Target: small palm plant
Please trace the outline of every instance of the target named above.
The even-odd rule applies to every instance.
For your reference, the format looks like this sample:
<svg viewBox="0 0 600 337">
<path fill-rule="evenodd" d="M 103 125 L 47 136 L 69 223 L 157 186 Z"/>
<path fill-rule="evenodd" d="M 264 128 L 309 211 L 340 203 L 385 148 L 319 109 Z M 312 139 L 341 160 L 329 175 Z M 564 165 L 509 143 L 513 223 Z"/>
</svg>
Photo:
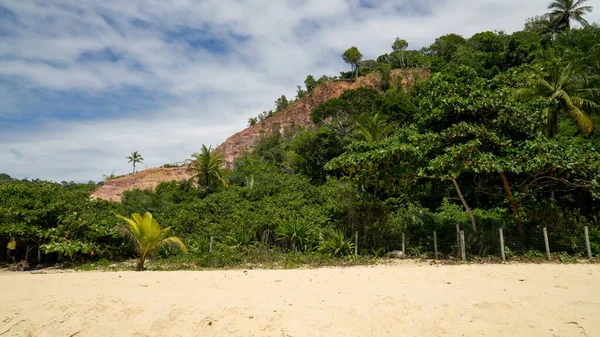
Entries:
<svg viewBox="0 0 600 337">
<path fill-rule="evenodd" d="M 346 256 L 351 255 L 355 247 L 355 246 L 350 240 L 345 237 L 343 232 L 338 230 L 329 230 L 321 234 L 321 244 L 319 248 L 320 252 L 328 254 L 333 257 L 342 257 Z"/>
<path fill-rule="evenodd" d="M 119 230 L 124 234 L 129 237 L 134 244 L 138 257 L 137 271 L 143 271 L 145 260 L 149 257 L 159 248 L 166 245 L 180 248 L 187 255 L 188 250 L 180 238 L 176 237 L 166 237 L 167 233 L 170 229 L 170 227 L 162 229 L 150 212 L 146 212 L 143 217 L 138 213 L 131 214 L 131 219 L 119 215 L 115 215 L 126 222 L 126 225 L 118 225 L 114 227 Z"/>
<path fill-rule="evenodd" d="M 296 217 L 283 222 L 277 229 L 276 232 L 279 237 L 278 240 L 284 241 L 290 247 L 292 251 L 309 251 L 316 241 L 316 232 L 313 223 L 303 218 Z"/>
</svg>

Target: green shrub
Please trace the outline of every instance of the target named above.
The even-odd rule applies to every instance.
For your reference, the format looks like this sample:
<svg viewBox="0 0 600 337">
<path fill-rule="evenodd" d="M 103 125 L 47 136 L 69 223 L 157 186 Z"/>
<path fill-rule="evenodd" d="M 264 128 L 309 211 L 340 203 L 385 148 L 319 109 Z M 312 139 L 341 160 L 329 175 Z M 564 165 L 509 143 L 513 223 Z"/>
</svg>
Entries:
<svg viewBox="0 0 600 337">
<path fill-rule="evenodd" d="M 326 230 L 321 235 L 321 243 L 319 247 L 319 251 L 323 253 L 328 254 L 333 257 L 342 257 L 353 254 L 355 246 L 351 241 L 344 236 L 343 232 L 336 230 Z"/>
<path fill-rule="evenodd" d="M 224 241 L 225 244 L 236 247 L 246 246 L 250 244 L 254 236 L 254 234 L 243 225 L 232 230 L 229 234 L 225 236 Z"/>
<path fill-rule="evenodd" d="M 315 245 L 316 247 L 318 236 L 318 232 L 313 223 L 309 220 L 305 218 L 296 217 L 282 222 L 276 231 L 279 240 L 284 242 L 287 247 L 293 251 L 300 251 L 304 252 L 312 250 Z"/>
</svg>

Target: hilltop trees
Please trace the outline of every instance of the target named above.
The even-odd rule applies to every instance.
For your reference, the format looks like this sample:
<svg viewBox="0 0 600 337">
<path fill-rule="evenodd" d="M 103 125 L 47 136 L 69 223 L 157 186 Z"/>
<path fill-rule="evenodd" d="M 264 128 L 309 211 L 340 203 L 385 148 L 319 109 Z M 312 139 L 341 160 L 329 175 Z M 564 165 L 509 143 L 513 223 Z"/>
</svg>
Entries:
<svg viewBox="0 0 600 337">
<path fill-rule="evenodd" d="M 275 111 L 278 112 L 282 111 L 283 110 L 288 107 L 290 103 L 286 97 L 287 96 L 283 95 L 275 101 L 275 107 L 276 107 Z"/>
<path fill-rule="evenodd" d="M 407 62 L 405 58 L 405 52 L 409 45 L 407 41 L 402 39 L 400 39 L 397 37 L 391 47 L 393 51 L 392 54 L 397 60 L 398 64 L 398 67 L 403 67 L 407 66 Z"/>
<path fill-rule="evenodd" d="M 136 173 L 135 172 L 136 163 L 143 163 L 144 158 L 141 155 L 138 151 L 132 151 L 130 155 L 131 156 L 126 157 L 127 160 L 128 158 L 128 163 L 133 163 L 133 169 L 132 173 Z"/>
<path fill-rule="evenodd" d="M 466 40 L 462 36 L 455 34 L 447 34 L 436 39 L 435 41 L 429 48 L 435 55 L 446 61 L 450 61 L 452 57 L 458 50 L 460 46 L 466 44 Z"/>
<path fill-rule="evenodd" d="M 358 49 L 354 46 L 352 46 L 352 47 L 348 49 L 342 54 L 342 58 L 346 63 L 350 64 L 352 68 L 352 72 L 354 73 L 354 77 L 358 77 L 358 70 L 360 62 L 361 61 L 363 56 Z"/>
</svg>

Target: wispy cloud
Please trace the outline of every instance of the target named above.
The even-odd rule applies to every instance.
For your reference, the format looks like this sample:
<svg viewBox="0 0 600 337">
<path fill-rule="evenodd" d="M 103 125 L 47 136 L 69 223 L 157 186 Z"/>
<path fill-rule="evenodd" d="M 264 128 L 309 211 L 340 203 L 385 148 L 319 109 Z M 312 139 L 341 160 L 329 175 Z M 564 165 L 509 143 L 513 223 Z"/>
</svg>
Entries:
<svg viewBox="0 0 600 337">
<path fill-rule="evenodd" d="M 0 171 L 18 177 L 81 181 L 98 180 L 113 170 L 121 174 L 130 170 L 124 157 L 132 150 L 140 150 L 149 167 L 185 159 L 203 143 L 216 145 L 246 126 L 247 118 L 272 107 L 274 99 L 282 94 L 294 97 L 295 85 L 301 83 L 307 74 L 334 75 L 346 68 L 339 56 L 348 46 L 355 45 L 370 59 L 385 53 L 396 36 L 404 38 L 415 48 L 430 44 L 437 36 L 452 32 L 468 36 L 484 30 L 503 30 L 509 32 L 520 29 L 527 18 L 544 13 L 548 1 L 484 0 L 475 2 L 464 0 L 387 0 L 191 1 L 130 0 L 78 1 L 57 0 L 50 2 L 9 1 L 0 3 Z M 589 20 L 597 23 L 598 17 L 595 11 Z"/>
<path fill-rule="evenodd" d="M 23 158 L 23 154 L 19 151 L 13 148 L 9 148 L 8 151 L 10 154 L 14 155 L 14 159 L 17 161 L 19 161 Z"/>
</svg>

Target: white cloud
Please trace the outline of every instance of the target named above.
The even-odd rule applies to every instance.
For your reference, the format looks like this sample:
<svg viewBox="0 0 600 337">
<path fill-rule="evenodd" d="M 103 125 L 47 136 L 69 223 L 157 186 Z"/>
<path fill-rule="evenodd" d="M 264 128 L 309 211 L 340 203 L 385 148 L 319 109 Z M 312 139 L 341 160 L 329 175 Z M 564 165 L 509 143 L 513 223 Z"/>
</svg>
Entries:
<svg viewBox="0 0 600 337">
<path fill-rule="evenodd" d="M 549 0 L 518 1 L 514 0 L 378 0 L 364 1 L 372 8 L 359 8 L 360 1 L 328 0 L 251 1 L 133 0 L 63 1 L 49 2 L 10 1 L 1 4 L 17 15 L 0 23 L 0 114 L 0 171 L 19 177 L 36 177 L 55 180 L 99 180 L 114 169 L 117 174 L 127 172 L 129 167 L 124 158 L 131 150 L 140 150 L 148 167 L 185 159 L 203 143 L 217 145 L 229 136 L 245 127 L 247 118 L 273 107 L 273 101 L 282 94 L 293 98 L 296 84 L 301 84 L 307 74 L 334 75 L 347 68 L 338 55 L 354 44 L 370 59 L 388 51 L 396 35 L 406 39 L 414 49 L 429 45 L 438 36 L 453 32 L 468 37 L 477 32 L 488 30 L 503 30 L 509 33 L 522 28 L 526 19 L 544 13 Z M 105 117 L 65 118 L 60 109 L 69 103 L 70 94 L 96 97 L 84 110 L 102 108 L 104 95 L 120 94 L 120 101 L 109 103 L 127 107 Z M 198 47 L 198 43 L 225 48 L 220 53 Z M 599 8 L 587 18 L 592 22 L 599 22 Z M 132 89 L 145 94 L 127 96 Z M 21 114 L 21 120 L 14 122 L 17 114 Z M 3 36 L 2 29 L 13 33 Z M 12 123 L 10 129 L 1 123 Z"/>
</svg>

